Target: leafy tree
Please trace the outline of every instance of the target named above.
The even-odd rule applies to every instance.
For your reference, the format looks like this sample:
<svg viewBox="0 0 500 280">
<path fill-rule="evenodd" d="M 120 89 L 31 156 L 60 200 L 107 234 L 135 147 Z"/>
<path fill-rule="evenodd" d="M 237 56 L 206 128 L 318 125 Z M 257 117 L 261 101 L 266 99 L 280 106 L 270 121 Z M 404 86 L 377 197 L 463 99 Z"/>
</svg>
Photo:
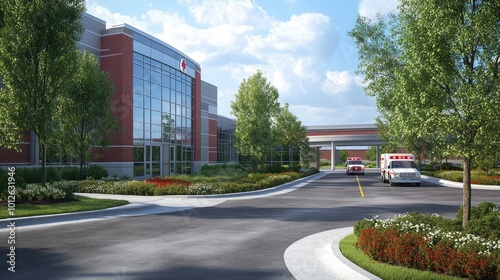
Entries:
<svg viewBox="0 0 500 280">
<path fill-rule="evenodd" d="M 290 112 L 288 103 L 280 108 L 280 111 L 276 118 L 276 123 L 274 127 L 274 130 L 280 146 L 289 148 L 289 153 L 288 166 L 291 167 L 292 155 L 292 151 L 296 149 L 300 151 L 301 158 L 308 159 L 306 155 L 310 154 L 309 148 L 309 141 L 307 135 L 307 128 L 299 121 L 297 117 Z"/>
<path fill-rule="evenodd" d="M 262 164 L 275 146 L 276 142 L 273 136 L 272 125 L 273 127 L 273 118 L 278 114 L 280 106 L 277 100 L 279 96 L 278 90 L 267 81 L 259 70 L 255 74 L 241 83 L 235 101 L 231 103 L 232 114 L 236 117 L 235 144 L 238 154 L 249 157 L 252 161 L 254 172 L 257 168 L 257 164 Z"/>
<path fill-rule="evenodd" d="M 40 145 L 42 156 L 42 183 L 46 181 L 46 146 L 54 137 L 58 121 L 55 114 L 59 98 L 65 91 L 67 83 L 74 71 L 74 66 L 76 43 L 79 39 L 83 30 L 81 23 L 81 16 L 86 3 L 82 0 L 3 0 L 2 8 L 3 14 L 3 27 L 0 31 L 0 71 L 5 87 L 2 91 L 2 99 L 0 105 L 0 126 L 3 130 L 9 126 L 19 130 L 33 131 Z"/>
<path fill-rule="evenodd" d="M 473 160 L 487 148 L 490 142 L 496 139 L 500 126 L 500 82 L 498 73 L 500 64 L 499 23 L 500 1 L 490 0 L 451 1 L 431 0 L 427 1 L 409 0 L 402 0 L 397 13 L 387 19 L 380 18 L 375 22 L 359 17 L 354 28 L 349 34 L 355 39 L 358 48 L 361 62 L 357 71 L 365 77 L 367 95 L 376 96 L 377 105 L 381 121 L 386 124 L 390 135 L 406 135 L 416 138 L 437 139 L 439 145 L 447 146 L 447 152 L 464 158 L 463 197 L 463 219 L 462 224 L 465 228 L 470 218 L 471 200 L 471 168 Z"/>
<path fill-rule="evenodd" d="M 96 57 L 86 51 L 82 52 L 76 50 L 77 54 L 75 63 L 78 69 L 69 84 L 68 90 L 61 97 L 60 115 L 62 140 L 62 146 L 67 148 L 68 152 L 78 155 L 80 162 L 80 177 L 83 179 L 86 163 L 93 159 L 94 153 L 90 153 L 93 146 L 106 146 L 109 142 L 108 137 L 110 133 L 117 130 L 117 121 L 115 116 L 111 110 L 111 100 L 114 89 L 113 83 L 109 79 L 108 74 L 100 71 L 98 61 Z"/>
<path fill-rule="evenodd" d="M 375 161 L 378 160 L 376 154 L 376 148 L 375 146 L 371 146 L 367 148 L 366 154 L 367 160 L 371 161 Z"/>
<path fill-rule="evenodd" d="M 348 151 L 346 150 L 341 150 L 339 153 L 340 160 L 343 162 L 346 162 L 348 155 Z"/>
</svg>

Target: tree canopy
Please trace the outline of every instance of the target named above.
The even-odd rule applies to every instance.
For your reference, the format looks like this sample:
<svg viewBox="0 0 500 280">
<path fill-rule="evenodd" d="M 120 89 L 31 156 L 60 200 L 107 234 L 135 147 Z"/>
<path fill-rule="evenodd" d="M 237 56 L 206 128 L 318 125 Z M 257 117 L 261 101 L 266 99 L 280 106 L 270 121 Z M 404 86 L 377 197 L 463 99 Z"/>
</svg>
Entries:
<svg viewBox="0 0 500 280">
<path fill-rule="evenodd" d="M 278 101 L 279 94 L 277 89 L 269 83 L 259 70 L 256 73 L 241 83 L 235 101 L 231 103 L 232 114 L 236 117 L 235 144 L 238 154 L 251 157 L 255 171 L 257 164 L 262 164 L 275 146 L 274 134 L 272 128 L 274 123 L 274 119 L 278 113 L 280 108 Z"/>
<path fill-rule="evenodd" d="M 67 81 L 74 71 L 74 59 L 76 44 L 83 31 L 81 17 L 86 3 L 82 0 L 4 0 L 2 5 L 3 19 L 3 26 L 0 31 L 0 71 L 5 87 L 1 92 L 0 115 L 0 128 L 9 130 L 34 132 L 42 150 L 42 182 L 45 182 L 45 152 L 47 143 L 53 138 L 58 124 L 55 113 L 59 96 L 66 90 Z"/>
<path fill-rule="evenodd" d="M 96 146 L 106 146 L 111 132 L 116 130 L 118 127 L 115 115 L 111 112 L 111 100 L 114 89 L 113 83 L 110 80 L 107 73 L 100 71 L 97 57 L 85 51 L 83 52 L 76 50 L 77 54 L 75 64 L 77 67 L 75 74 L 68 82 L 68 89 L 61 97 L 59 114 L 59 118 L 61 125 L 61 146 L 65 147 L 70 154 L 78 155 L 80 162 L 80 177 L 83 178 L 86 162 L 92 159 L 91 147 Z"/>
<path fill-rule="evenodd" d="M 309 140 L 307 136 L 307 129 L 295 115 L 289 111 L 289 106 L 287 102 L 285 105 L 281 107 L 277 116 L 276 117 L 276 122 L 274 127 L 274 131 L 277 138 L 277 142 L 280 146 L 289 148 L 289 153 L 288 166 L 290 167 L 292 159 L 292 150 L 298 150 L 303 161 L 308 161 L 310 152 L 309 147 Z"/>
<path fill-rule="evenodd" d="M 403 145 L 408 144 L 410 139 L 423 139 L 434 142 L 445 147 L 448 152 L 464 159 L 463 202 L 463 227 L 470 218 L 471 200 L 470 174 L 472 161 L 491 146 L 492 142 L 498 141 L 498 132 L 500 128 L 500 82 L 498 73 L 500 64 L 500 2 L 495 0 L 447 1 L 433 0 L 426 1 L 412 0 L 401 0 L 396 14 L 373 21 L 359 17 L 354 28 L 350 33 L 359 49 L 360 64 L 357 72 L 365 77 L 367 95 L 375 96 L 380 116 L 378 120 L 386 126 L 388 135 L 395 141 L 400 140 Z"/>
</svg>

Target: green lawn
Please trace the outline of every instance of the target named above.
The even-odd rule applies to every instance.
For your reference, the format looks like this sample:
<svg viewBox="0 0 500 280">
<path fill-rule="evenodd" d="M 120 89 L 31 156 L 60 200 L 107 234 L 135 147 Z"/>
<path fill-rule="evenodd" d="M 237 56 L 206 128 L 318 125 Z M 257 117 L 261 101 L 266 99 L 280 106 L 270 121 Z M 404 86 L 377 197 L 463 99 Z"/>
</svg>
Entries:
<svg viewBox="0 0 500 280">
<path fill-rule="evenodd" d="M 101 199 L 97 199 L 75 195 L 75 201 L 50 204 L 16 204 L 15 209 L 15 216 L 9 216 L 8 211 L 2 211 L 7 209 L 7 205 L 0 205 L 3 208 L 0 212 L 0 219 L 20 217 L 33 216 L 64 213 L 85 211 L 102 209 L 114 207 L 128 204 L 128 201 L 123 200 Z"/>
<path fill-rule="evenodd" d="M 374 261 L 366 255 L 360 249 L 356 248 L 356 244 L 357 238 L 355 234 L 351 234 L 342 239 L 339 244 L 340 250 L 345 257 L 360 267 L 385 280 L 406 280 L 404 279 L 413 280 L 451 280 L 464 279 L 430 272 L 413 269 L 381 263 Z"/>
</svg>

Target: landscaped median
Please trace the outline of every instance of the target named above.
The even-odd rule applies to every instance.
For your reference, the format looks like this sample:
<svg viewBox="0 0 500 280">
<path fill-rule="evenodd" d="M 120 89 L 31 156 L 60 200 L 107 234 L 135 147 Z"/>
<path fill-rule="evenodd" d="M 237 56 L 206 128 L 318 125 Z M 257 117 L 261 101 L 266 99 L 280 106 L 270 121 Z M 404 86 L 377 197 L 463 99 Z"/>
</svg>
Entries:
<svg viewBox="0 0 500 280">
<path fill-rule="evenodd" d="M 166 195 L 203 195 L 237 193 L 265 189 L 286 183 L 319 172 L 316 168 L 274 173 L 256 173 L 248 172 L 236 165 L 222 165 L 218 167 L 209 167 L 202 169 L 202 174 L 192 175 L 178 175 L 170 177 L 154 177 L 143 181 L 117 178 L 88 179 L 79 181 L 61 181 L 49 182 L 44 185 L 38 184 L 27 184 L 16 186 L 15 192 L 16 212 L 16 217 L 52 214 L 102 209 L 126 204 L 129 202 L 123 201 L 93 199 L 74 195 L 74 193 L 93 193 L 149 196 Z M 13 196 L 3 191 L 0 195 L 0 206 L 10 201 Z M 3 210 L 0 218 L 13 218 Z"/>
<path fill-rule="evenodd" d="M 366 219 L 357 222 L 354 227 L 354 234 L 347 237 L 341 241 L 340 248 L 345 257 L 351 260 L 359 266 L 384 279 L 452 279 L 445 276 L 475 279 L 500 279 L 500 211 L 496 205 L 490 202 L 482 202 L 477 207 L 473 207 L 470 221 L 464 230 L 461 226 L 461 218 L 462 209 L 457 210 L 457 219 L 447 219 L 435 214 L 407 213 L 388 220 Z M 407 277 L 410 272 L 412 277 Z"/>
</svg>

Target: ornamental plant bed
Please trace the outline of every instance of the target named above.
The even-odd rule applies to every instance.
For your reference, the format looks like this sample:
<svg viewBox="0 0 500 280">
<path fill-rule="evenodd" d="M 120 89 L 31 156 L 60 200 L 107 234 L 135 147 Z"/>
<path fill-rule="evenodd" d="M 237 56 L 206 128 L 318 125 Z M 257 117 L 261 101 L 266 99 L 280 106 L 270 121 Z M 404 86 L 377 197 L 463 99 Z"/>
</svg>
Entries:
<svg viewBox="0 0 500 280">
<path fill-rule="evenodd" d="M 191 185 L 191 182 L 190 182 L 183 180 L 172 178 L 153 177 L 146 180 L 146 183 L 150 184 L 154 184 L 158 186 L 159 187 L 165 187 L 176 184 L 188 187 L 189 186 Z"/>
<path fill-rule="evenodd" d="M 461 228 L 461 219 L 458 214 L 462 212 L 460 208 L 457 212 L 457 220 L 446 219 L 436 214 L 422 214 L 415 212 L 398 215 L 394 219 L 381 220 L 377 218 L 360 220 L 354 225 L 354 232 L 357 236 L 356 247 L 360 249 L 374 261 L 452 276 L 473 279 L 500 279 L 500 227 L 500 211 L 494 203 L 488 202 L 482 202 L 477 206 L 472 208 L 472 216 L 466 229 Z"/>
</svg>

